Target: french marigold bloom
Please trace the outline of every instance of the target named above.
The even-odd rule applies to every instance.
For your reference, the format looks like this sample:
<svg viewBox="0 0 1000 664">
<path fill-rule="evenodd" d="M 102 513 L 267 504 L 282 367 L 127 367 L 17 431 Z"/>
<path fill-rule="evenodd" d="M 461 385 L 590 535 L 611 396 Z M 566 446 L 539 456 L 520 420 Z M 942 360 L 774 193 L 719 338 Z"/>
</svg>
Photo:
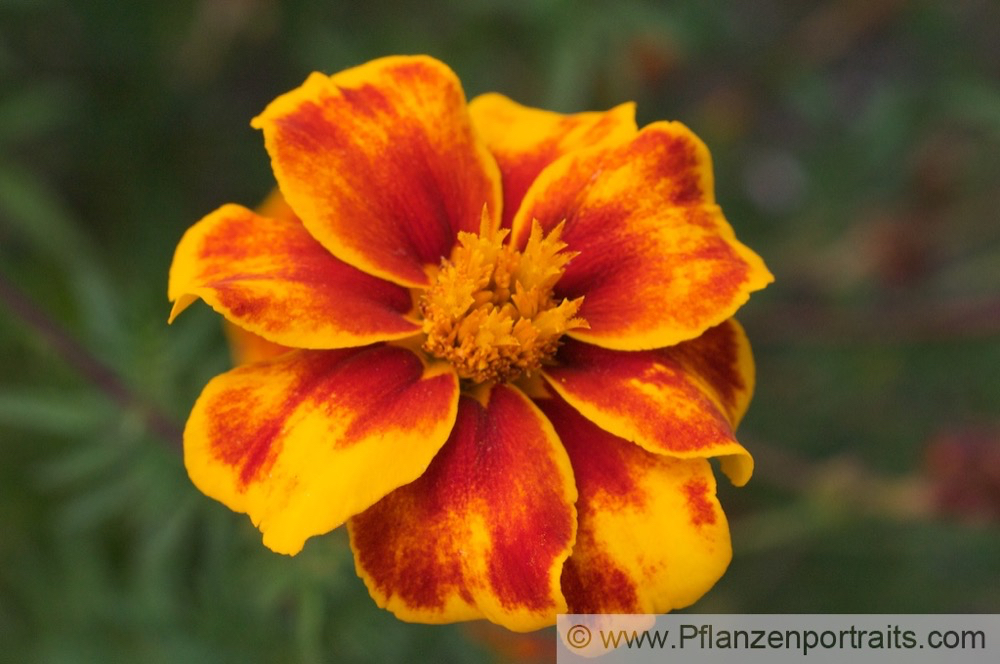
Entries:
<svg viewBox="0 0 1000 664">
<path fill-rule="evenodd" d="M 226 204 L 197 223 L 181 238 L 170 272 L 171 320 L 199 297 L 226 318 L 237 340 L 236 355 L 244 364 L 211 380 L 193 407 L 184 435 L 185 464 L 198 489 L 251 518 L 273 551 L 295 555 L 308 538 L 347 524 L 358 572 L 378 604 L 405 620 L 436 623 L 485 618 L 519 632 L 552 625 L 558 612 L 664 612 L 696 602 L 724 572 L 732 554 L 726 518 L 717 500 L 711 457 L 737 486 L 749 481 L 753 460 L 732 434 L 753 391 L 754 372 L 749 343 L 733 315 L 752 293 L 773 280 L 760 258 L 738 241 L 715 202 L 709 153 L 689 130 L 675 121 L 636 127 L 631 103 L 605 111 L 565 115 L 525 107 L 494 93 L 468 102 L 453 71 L 432 58 L 420 56 L 379 59 L 331 76 L 313 74 L 298 88 L 275 99 L 251 124 L 262 131 L 281 194 L 257 211 Z"/>
</svg>

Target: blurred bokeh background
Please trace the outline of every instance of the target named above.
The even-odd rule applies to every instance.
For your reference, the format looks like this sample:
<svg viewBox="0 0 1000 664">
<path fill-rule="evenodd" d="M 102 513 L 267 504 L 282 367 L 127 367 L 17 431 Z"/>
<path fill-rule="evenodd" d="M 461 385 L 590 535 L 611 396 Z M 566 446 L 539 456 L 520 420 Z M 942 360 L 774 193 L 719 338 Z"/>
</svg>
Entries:
<svg viewBox="0 0 1000 664">
<path fill-rule="evenodd" d="M 166 273 L 175 244 L 188 226 L 223 202 L 257 203 L 272 187 L 268 159 L 249 121 L 273 97 L 297 85 L 314 69 L 330 73 L 384 54 L 424 52 L 444 59 L 460 74 L 469 96 L 496 89 L 524 103 L 566 111 L 602 108 L 635 99 L 640 120 L 681 119 L 706 141 L 714 157 L 718 198 L 740 237 L 764 256 L 778 281 L 741 310 L 758 362 L 758 391 L 739 435 L 757 459 L 757 475 L 745 489 L 719 488 L 732 525 L 735 555 L 729 572 L 692 612 L 1000 612 L 1000 4 L 989 0 L 674 1 L 474 0 L 331 2 L 259 0 L 178 0 L 164 4 L 107 0 L 0 0 L 0 661 L 103 662 L 543 661 L 553 655 L 551 633 L 520 638 L 481 625 L 434 627 L 403 624 L 375 607 L 355 573 L 343 532 L 315 539 L 294 560 L 268 552 L 248 520 L 203 497 L 188 483 L 179 454 L 179 430 L 200 387 L 230 364 L 218 317 L 201 305 L 167 328 Z"/>
</svg>

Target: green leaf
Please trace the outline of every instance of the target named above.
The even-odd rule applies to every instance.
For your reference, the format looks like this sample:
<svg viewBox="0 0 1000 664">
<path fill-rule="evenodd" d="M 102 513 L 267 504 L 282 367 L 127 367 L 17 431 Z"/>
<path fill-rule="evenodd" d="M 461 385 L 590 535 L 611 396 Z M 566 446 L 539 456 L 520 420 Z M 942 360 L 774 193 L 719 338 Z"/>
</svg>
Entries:
<svg viewBox="0 0 1000 664">
<path fill-rule="evenodd" d="M 34 432 L 62 435 L 78 435 L 82 432 L 91 431 L 104 424 L 113 416 L 114 410 L 106 400 L 95 394 L 83 392 L 61 393 L 46 391 L 26 391 L 22 389 L 3 388 L 0 392 L 0 426 L 23 429 Z"/>
</svg>

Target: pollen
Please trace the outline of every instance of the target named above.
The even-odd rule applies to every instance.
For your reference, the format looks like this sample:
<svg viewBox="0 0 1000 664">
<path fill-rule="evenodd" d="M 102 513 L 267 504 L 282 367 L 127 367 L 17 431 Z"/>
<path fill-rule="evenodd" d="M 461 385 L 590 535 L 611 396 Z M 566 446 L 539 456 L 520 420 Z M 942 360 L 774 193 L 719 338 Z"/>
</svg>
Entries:
<svg viewBox="0 0 1000 664">
<path fill-rule="evenodd" d="M 479 234 L 459 232 L 458 241 L 449 258 L 443 260 L 429 289 L 424 292 L 419 303 L 426 339 L 422 349 L 451 363 L 461 378 L 477 383 L 512 380 L 523 374 L 530 375 L 557 351 L 560 337 L 570 330 L 590 327 L 586 321 L 576 315 L 583 299 L 556 301 L 551 291 L 576 253 L 564 251 L 567 245 L 560 239 L 564 224 L 560 223 L 545 237 L 537 221 L 533 222 L 529 239 L 523 250 L 518 251 L 504 242 L 509 232 L 505 229 L 494 229 L 484 208 Z"/>
</svg>

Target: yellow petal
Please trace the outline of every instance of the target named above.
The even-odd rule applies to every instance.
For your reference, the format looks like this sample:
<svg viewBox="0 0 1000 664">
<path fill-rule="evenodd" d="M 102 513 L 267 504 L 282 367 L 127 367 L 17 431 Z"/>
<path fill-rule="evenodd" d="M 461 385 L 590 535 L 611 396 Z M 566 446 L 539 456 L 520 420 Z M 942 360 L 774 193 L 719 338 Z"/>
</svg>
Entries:
<svg viewBox="0 0 1000 664">
<path fill-rule="evenodd" d="M 260 336 L 245 330 L 225 320 L 224 325 L 224 332 L 230 347 L 230 352 L 234 365 L 249 364 L 276 357 L 293 349 L 269 341 Z"/>
<path fill-rule="evenodd" d="M 709 462 L 703 459 L 677 459 L 649 453 L 638 446 L 601 430 L 558 397 L 536 401 L 555 427 L 570 456 L 578 489 L 579 528 L 575 547 L 563 570 L 562 585 L 570 613 L 662 613 L 692 604 L 708 591 L 723 574 L 731 560 L 731 545 L 727 521 L 715 494 L 716 485 Z"/>
<path fill-rule="evenodd" d="M 358 349 L 293 352 L 263 363 L 240 367 L 211 380 L 196 403 L 184 431 L 185 466 L 198 489 L 238 512 L 246 512 L 263 534 L 264 544 L 278 553 L 296 554 L 308 537 L 330 531 L 398 487 L 419 477 L 449 436 L 457 411 L 458 381 L 450 367 L 439 363 L 427 366 L 412 351 L 390 346 L 375 346 Z"/>
</svg>

